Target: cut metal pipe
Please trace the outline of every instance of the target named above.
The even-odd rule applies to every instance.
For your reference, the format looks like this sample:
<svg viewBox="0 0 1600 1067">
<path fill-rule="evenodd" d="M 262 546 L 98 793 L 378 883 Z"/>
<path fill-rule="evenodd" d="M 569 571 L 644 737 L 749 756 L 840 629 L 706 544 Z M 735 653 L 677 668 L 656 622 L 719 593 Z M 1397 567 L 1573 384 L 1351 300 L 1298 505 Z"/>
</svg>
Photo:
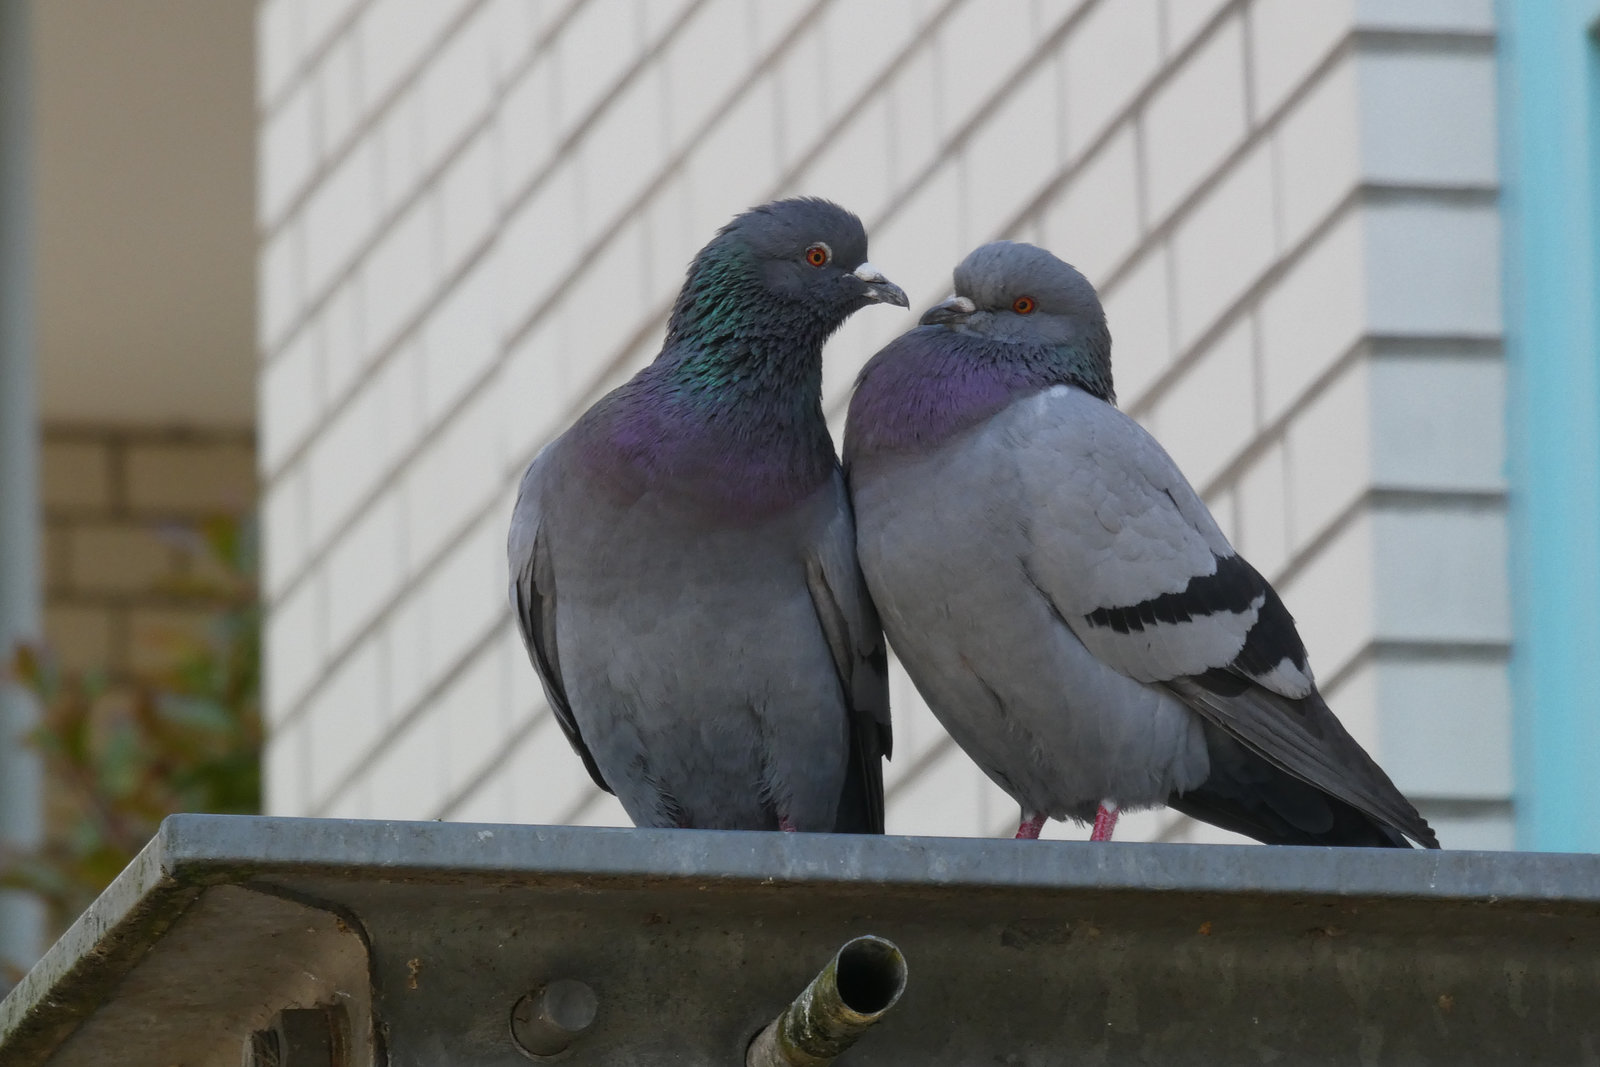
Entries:
<svg viewBox="0 0 1600 1067">
<path fill-rule="evenodd" d="M 793 1002 L 757 1035 L 747 1050 L 746 1067 L 821 1067 L 832 1062 L 855 1043 L 862 1034 L 881 1019 L 898 1001 L 907 983 L 907 963 L 897 946 L 882 937 L 868 935 L 849 940 Z"/>
</svg>

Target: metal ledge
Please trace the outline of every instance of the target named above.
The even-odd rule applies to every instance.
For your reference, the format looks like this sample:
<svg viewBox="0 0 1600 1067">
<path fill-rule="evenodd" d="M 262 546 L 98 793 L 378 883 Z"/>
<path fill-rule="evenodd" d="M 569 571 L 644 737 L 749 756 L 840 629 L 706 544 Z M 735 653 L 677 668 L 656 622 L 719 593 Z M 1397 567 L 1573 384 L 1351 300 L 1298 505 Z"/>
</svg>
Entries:
<svg viewBox="0 0 1600 1067">
<path fill-rule="evenodd" d="M 842 1064 L 1354 1062 L 1476 1064 L 1583 1062 L 1600 1044 L 1600 856 L 1084 843 L 176 816 L 0 1006 L 0 1064 L 239 1064 L 241 1044 L 285 1008 L 340 1004 L 351 1025 L 345 1064 L 527 1064 L 507 1033 L 516 999 L 548 980 L 575 978 L 599 995 L 596 1025 L 560 1057 L 566 1063 L 706 1064 L 738 1062 L 740 1048 L 850 935 L 882 933 L 905 949 L 912 980 L 897 1009 Z"/>
</svg>

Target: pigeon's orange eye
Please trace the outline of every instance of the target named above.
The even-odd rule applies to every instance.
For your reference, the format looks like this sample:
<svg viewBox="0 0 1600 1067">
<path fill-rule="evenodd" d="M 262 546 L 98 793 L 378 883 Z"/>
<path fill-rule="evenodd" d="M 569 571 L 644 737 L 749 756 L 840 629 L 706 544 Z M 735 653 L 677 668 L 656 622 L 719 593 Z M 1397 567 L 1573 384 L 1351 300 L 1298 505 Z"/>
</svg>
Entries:
<svg viewBox="0 0 1600 1067">
<path fill-rule="evenodd" d="M 819 243 L 811 246 L 805 251 L 805 260 L 814 267 L 821 267 L 827 264 L 831 258 L 831 251 L 826 244 Z"/>
<path fill-rule="evenodd" d="M 1028 296 L 1021 296 L 1015 300 L 1012 306 L 1012 310 L 1019 314 L 1026 315 L 1032 313 L 1036 307 L 1036 303 L 1034 299 Z"/>
</svg>

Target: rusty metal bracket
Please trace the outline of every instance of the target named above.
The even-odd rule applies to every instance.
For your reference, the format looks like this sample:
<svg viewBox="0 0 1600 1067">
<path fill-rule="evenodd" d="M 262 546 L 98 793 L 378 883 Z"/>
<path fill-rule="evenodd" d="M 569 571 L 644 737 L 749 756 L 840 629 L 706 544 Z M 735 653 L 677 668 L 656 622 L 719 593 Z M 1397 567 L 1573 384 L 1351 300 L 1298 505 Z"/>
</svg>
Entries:
<svg viewBox="0 0 1600 1067">
<path fill-rule="evenodd" d="M 339 1009 L 346 1023 L 339 1063 L 353 1067 L 528 1067 L 530 1054 L 565 1064 L 722 1065 L 743 1062 L 752 1040 L 850 937 L 876 933 L 901 947 L 917 973 L 893 1010 L 838 1061 L 841 1065 L 1342 1063 L 1479 1064 L 1585 1062 L 1600 1045 L 1600 856 L 1082 843 L 177 816 L 0 1006 L 0 1062 L 7 1066 L 116 1064 L 237 1067 L 252 1040 L 295 1012 Z"/>
</svg>

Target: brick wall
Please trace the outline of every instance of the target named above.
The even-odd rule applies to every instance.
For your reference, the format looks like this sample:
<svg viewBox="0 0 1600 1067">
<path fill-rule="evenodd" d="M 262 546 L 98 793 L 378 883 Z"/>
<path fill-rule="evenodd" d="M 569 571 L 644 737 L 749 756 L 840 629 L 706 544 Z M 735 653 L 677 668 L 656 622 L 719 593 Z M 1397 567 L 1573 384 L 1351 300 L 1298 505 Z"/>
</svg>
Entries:
<svg viewBox="0 0 1600 1067">
<path fill-rule="evenodd" d="M 197 523 L 219 514 L 242 514 L 253 508 L 257 493 L 253 433 L 248 430 L 173 431 L 84 425 L 47 425 L 43 431 L 41 477 L 45 559 L 44 601 L 46 640 L 67 668 L 119 674 L 166 665 L 183 637 L 194 633 L 211 615 L 217 603 L 197 587 L 205 578 L 182 535 Z"/>
<path fill-rule="evenodd" d="M 621 808 L 593 789 L 553 723 L 504 607 L 502 544 L 517 475 L 541 443 L 655 352 L 667 306 L 694 251 L 734 212 L 779 194 L 835 197 L 867 220 L 874 260 L 923 307 L 947 292 L 950 268 L 974 245 L 1001 235 L 1038 241 L 1078 265 L 1101 287 L 1113 326 L 1121 402 L 1163 438 L 1244 550 L 1276 581 L 1301 623 L 1332 703 L 1456 845 L 1509 843 L 1510 778 L 1492 23 L 1490 0 L 1084 0 L 1068 2 L 769 0 L 434 0 L 268 0 L 259 7 L 261 149 L 261 470 L 265 488 L 269 806 L 280 813 L 618 823 Z M 989 835 L 1014 827 L 1015 807 L 968 764 L 897 675 L 897 756 L 889 771 L 891 831 Z M 882 310 L 855 317 L 828 348 L 825 393 L 837 419 L 856 368 L 913 318 Z M 1128 836 L 1216 838 L 1168 814 L 1130 818 Z"/>
</svg>

